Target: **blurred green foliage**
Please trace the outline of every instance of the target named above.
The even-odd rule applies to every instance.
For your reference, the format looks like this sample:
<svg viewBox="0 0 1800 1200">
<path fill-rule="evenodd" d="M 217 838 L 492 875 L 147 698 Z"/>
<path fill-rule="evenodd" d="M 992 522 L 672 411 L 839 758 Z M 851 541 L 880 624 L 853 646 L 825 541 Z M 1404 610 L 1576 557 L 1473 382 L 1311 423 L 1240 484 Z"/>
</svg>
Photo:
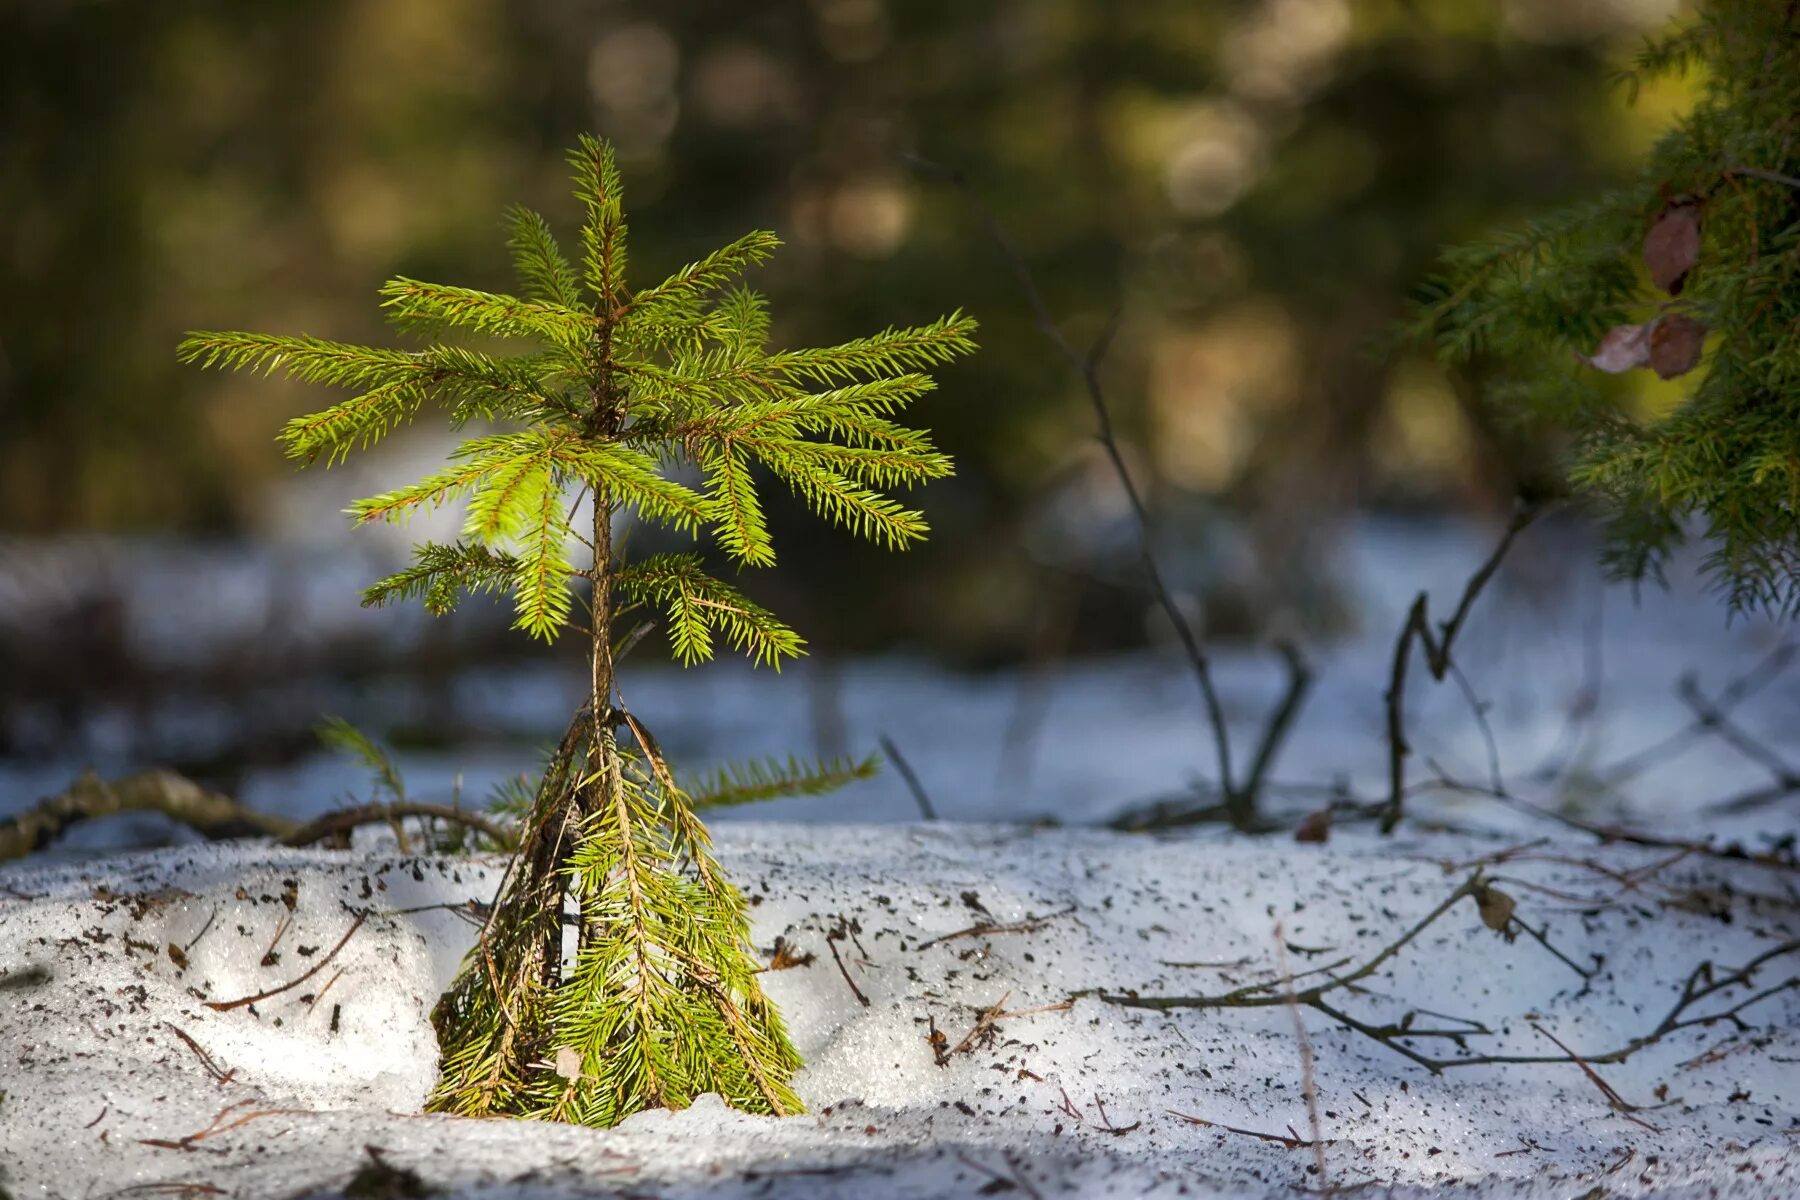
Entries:
<svg viewBox="0 0 1800 1200">
<path fill-rule="evenodd" d="M 569 222 L 559 148 L 590 127 L 616 142 L 634 183 L 634 237 L 647 272 L 673 267 L 745 226 L 776 229 L 791 249 L 756 280 L 785 316 L 776 343 L 823 343 L 963 304 L 984 322 L 984 352 L 917 412 L 960 468 L 927 499 L 937 536 L 925 552 L 898 560 L 810 534 L 792 511 L 771 514 L 787 552 L 774 597 L 829 648 L 915 637 L 962 656 L 1018 653 L 1075 610 L 1082 638 L 1142 637 L 1141 598 L 1103 533 L 1118 512 L 1081 397 L 1033 328 L 1012 280 L 959 194 L 908 172 L 907 152 L 962 169 L 993 207 L 1077 341 L 1123 318 L 1105 373 L 1127 443 L 1184 562 L 1215 552 L 1211 513 L 1248 517 L 1271 595 L 1299 596 L 1333 516 L 1361 503 L 1504 498 L 1543 448 L 1502 449 L 1473 404 L 1429 362 L 1369 354 L 1443 244 L 1622 177 L 1680 95 L 1678 83 L 1628 106 L 1609 74 L 1670 11 L 1656 0 L 904 0 L 513 0 L 162 0 L 12 0 L 0 21 L 0 530 L 266 530 L 286 472 L 273 433 L 296 402 L 282 387 L 183 374 L 170 351 L 181 329 L 240 323 L 354 341 L 378 338 L 369 298 L 393 274 L 503 282 L 493 215 L 515 198 Z"/>
</svg>

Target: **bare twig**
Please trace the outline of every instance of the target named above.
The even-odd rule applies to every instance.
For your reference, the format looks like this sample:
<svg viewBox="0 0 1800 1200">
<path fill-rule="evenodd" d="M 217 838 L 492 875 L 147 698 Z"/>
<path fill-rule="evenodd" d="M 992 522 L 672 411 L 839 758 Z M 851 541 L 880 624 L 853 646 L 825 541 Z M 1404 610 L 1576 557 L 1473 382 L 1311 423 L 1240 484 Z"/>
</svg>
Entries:
<svg viewBox="0 0 1800 1200">
<path fill-rule="evenodd" d="M 452 806 L 408 801 L 399 803 L 374 804 L 339 810 L 322 816 L 281 838 L 280 844 L 291 847 L 304 847 L 347 833 L 355 828 L 368 824 L 395 823 L 406 817 L 426 817 L 468 827 L 485 835 L 505 849 L 514 846 L 515 832 L 478 813 Z"/>
<path fill-rule="evenodd" d="M 1437 1016 L 1453 1025 L 1421 1027 L 1412 1021 L 1422 1010 L 1409 1011 L 1396 1023 L 1372 1025 L 1335 1006 L 1327 997 L 1339 989 L 1352 988 L 1380 968 L 1465 897 L 1480 898 L 1490 887 L 1479 868 L 1428 914 L 1352 972 L 1330 976 L 1326 982 L 1296 991 L 1282 988 L 1282 980 L 1248 985 L 1217 995 L 1161 996 L 1099 992 L 1099 998 L 1114 1005 L 1155 1010 L 1253 1008 L 1293 1003 L 1314 1008 L 1347 1029 L 1377 1042 L 1435 1074 L 1455 1068 L 1489 1065 L 1567 1062 L 1567 1055 L 1475 1054 L 1447 1057 L 1428 1055 L 1409 1043 L 1420 1040 L 1445 1040 L 1466 1051 L 1469 1039 L 1494 1035 L 1485 1024 L 1463 1018 Z M 1603 1053 L 1579 1056 L 1588 1064 L 1616 1064 L 1682 1030 L 1729 1022 L 1742 1031 L 1750 1028 L 1739 1015 L 1749 1007 L 1786 992 L 1800 990 L 1800 973 L 1752 992 L 1723 1009 L 1698 1011 L 1698 1004 L 1731 989 L 1748 989 L 1761 968 L 1779 958 L 1800 954 L 1800 937 L 1773 945 L 1739 968 L 1722 970 L 1709 960 L 1696 965 L 1684 983 L 1680 995 L 1662 1020 L 1649 1031 Z"/>
<path fill-rule="evenodd" d="M 1593 836 L 1605 844 L 1617 843 L 1672 850 L 1725 861 L 1748 862 L 1772 869 L 1790 871 L 1800 870 L 1800 861 L 1796 861 L 1790 851 L 1752 852 L 1735 843 L 1724 844 L 1659 835 L 1620 825 L 1591 822 L 1514 795 L 1496 793 L 1486 786 L 1459 781 L 1441 774 L 1438 778 L 1425 782 L 1424 786 L 1447 789 L 1492 798 L 1520 810 Z"/>
<path fill-rule="evenodd" d="M 1693 742 L 1707 735 L 1710 726 L 1704 721 L 1697 718 L 1683 728 L 1613 763 L 1598 773 L 1599 781 L 1608 788 L 1616 788 L 1647 770 L 1680 754 Z M 1728 715 L 1740 704 L 1764 689 L 1791 666 L 1800 650 L 1800 643 L 1785 640 L 1746 672 L 1729 682 L 1712 701 L 1711 709 L 1722 716 Z"/>
<path fill-rule="evenodd" d="M 222 1086 L 230 1082 L 235 1077 L 236 1071 L 224 1069 L 198 1042 L 178 1026 L 166 1021 L 162 1023 L 180 1038 L 190 1049 L 199 1061 L 206 1073 L 218 1084 Z"/>
<path fill-rule="evenodd" d="M 1277 921 L 1274 930 L 1278 961 L 1283 980 L 1283 989 L 1299 1048 L 1302 1068 L 1302 1090 L 1306 1105 L 1317 1176 L 1321 1184 L 1326 1183 L 1327 1173 L 1316 1074 L 1315 1058 L 1302 1013 L 1293 992 L 1293 977 L 1289 964 L 1284 931 L 1281 922 Z"/>
<path fill-rule="evenodd" d="M 207 1007 L 216 1011 L 227 1011 L 256 1003 L 291 990 L 308 980 L 331 962 L 363 924 L 369 914 L 365 911 L 357 911 L 354 920 L 339 941 L 306 972 L 287 983 L 253 995 L 226 1002 L 206 1002 Z"/>
<path fill-rule="evenodd" d="M 151 811 L 160 813 L 212 839 L 249 835 L 282 836 L 292 832 L 296 823 L 248 810 L 227 796 L 207 790 L 184 776 L 169 770 L 151 770 L 106 782 L 90 771 L 83 774 L 65 791 L 43 800 L 25 812 L 0 820 L 0 861 L 22 858 L 62 836 L 69 828 L 84 821 L 131 811 Z"/>
<path fill-rule="evenodd" d="M 849 937 L 850 933 L 847 920 L 840 916 L 835 927 L 826 933 L 826 944 L 836 965 L 855 998 L 862 1007 L 870 1007 L 871 1002 L 858 986 L 847 969 L 837 947 L 837 943 Z"/>
<path fill-rule="evenodd" d="M 1774 750 L 1757 739 L 1732 720 L 1729 715 L 1701 692 L 1696 679 L 1689 673 L 1678 682 L 1677 695 L 1694 713 L 1696 725 L 1714 734 L 1742 756 L 1765 770 L 1771 777 L 1771 785 L 1707 805 L 1709 811 L 1729 813 L 1747 811 L 1800 792 L 1800 774 Z"/>
<path fill-rule="evenodd" d="M 1534 1022 L 1530 1025 L 1533 1030 L 1553 1043 L 1567 1055 L 1568 1059 L 1580 1068 L 1584 1074 L 1602 1094 L 1611 1108 L 1653 1133 L 1660 1133 L 1661 1131 L 1635 1115 L 1644 1107 L 1629 1103 L 1579 1054 L 1558 1038 Z"/>
<path fill-rule="evenodd" d="M 909 763 L 892 740 L 884 733 L 878 740 L 885 755 L 898 771 L 915 801 L 923 818 L 928 821 L 938 821 L 938 816 L 928 794 Z"/>
<path fill-rule="evenodd" d="M 1287 670 L 1287 680 L 1282 695 L 1265 726 L 1253 758 L 1249 774 L 1242 787 L 1253 814 L 1263 790 L 1268 773 L 1298 714 L 1314 681 L 1309 665 L 1293 642 L 1282 640 L 1274 644 Z"/>
<path fill-rule="evenodd" d="M 1011 923 L 984 922 L 919 943 L 913 950 L 921 951 L 938 944 L 963 938 L 1014 933 L 1029 933 L 1038 931 L 1051 921 L 1074 912 L 1078 906 L 1071 904 L 1065 908 L 1041 917 L 1028 917 L 1022 921 Z"/>
<path fill-rule="evenodd" d="M 1272 1134 L 1260 1131 L 1228 1125 L 1171 1109 L 1165 1109 L 1168 1114 L 1196 1126 L 1219 1129 L 1224 1132 L 1282 1146 L 1287 1149 L 1321 1148 L 1316 1139 L 1310 1141 L 1290 1132 L 1286 1134 Z"/>
<path fill-rule="evenodd" d="M 1005 1010 L 1004 1006 L 1010 995 L 1009 991 L 992 1005 L 980 1011 L 974 1025 L 964 1037 L 952 1047 L 940 1033 L 931 1039 L 937 1066 L 946 1066 L 955 1055 L 970 1052 L 995 1034 L 999 1021 L 1050 1012 L 1067 1011 L 1073 1007 L 1073 1000 L 1067 1000 L 1016 1010 Z"/>
<path fill-rule="evenodd" d="M 1155 554 L 1150 514 L 1124 460 L 1100 377 L 1101 366 L 1119 326 L 1117 310 L 1087 352 L 1078 351 L 1058 326 L 1021 254 L 1017 251 L 994 213 L 961 171 L 910 154 L 906 159 L 918 172 L 951 184 L 964 196 L 1013 274 L 1037 328 L 1081 382 L 1094 413 L 1097 438 L 1121 486 L 1133 515 L 1140 565 L 1155 600 L 1176 634 L 1197 682 L 1216 757 L 1220 793 L 1232 824 L 1241 829 L 1261 829 L 1256 789 L 1292 719 L 1293 711 L 1277 711 L 1257 755 L 1259 765 L 1241 787 L 1233 771 L 1230 737 L 1223 708 L 1200 637 L 1173 598 Z M 1297 709 L 1306 687 L 1304 675 L 1294 675 L 1289 700 L 1281 709 Z M 1291 668 L 1297 660 L 1297 655 L 1288 657 Z"/>
<path fill-rule="evenodd" d="M 313 1115 L 309 1110 L 291 1109 L 255 1109 L 240 1113 L 228 1122 L 226 1118 L 236 1110 L 255 1101 L 243 1100 L 228 1106 L 220 1111 L 206 1129 L 173 1140 L 163 1139 L 139 1139 L 140 1144 L 159 1148 L 192 1151 L 200 1142 L 228 1132 L 256 1120 L 278 1116 Z"/>
<path fill-rule="evenodd" d="M 1524 508 L 1514 515 L 1493 552 L 1469 578 L 1459 602 L 1450 619 L 1439 623 L 1434 633 L 1429 617 L 1429 593 L 1421 591 L 1414 601 L 1396 639 L 1390 683 L 1385 697 L 1389 748 L 1389 793 L 1379 828 L 1385 833 L 1391 832 L 1404 816 L 1405 759 L 1412 751 L 1406 735 L 1404 715 L 1404 689 L 1414 641 L 1421 645 L 1428 670 L 1435 681 L 1441 682 L 1453 666 L 1451 650 L 1474 605 L 1519 534 L 1542 514 L 1543 508 Z M 1486 724 L 1477 704 L 1477 716 Z"/>
</svg>

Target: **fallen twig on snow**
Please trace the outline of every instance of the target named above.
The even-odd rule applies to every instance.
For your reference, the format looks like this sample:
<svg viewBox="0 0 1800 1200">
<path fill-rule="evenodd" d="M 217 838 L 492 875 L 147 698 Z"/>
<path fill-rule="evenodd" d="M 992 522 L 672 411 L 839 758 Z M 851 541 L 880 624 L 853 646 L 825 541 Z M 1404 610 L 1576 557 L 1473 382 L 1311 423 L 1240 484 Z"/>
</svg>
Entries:
<svg viewBox="0 0 1800 1200">
<path fill-rule="evenodd" d="M 310 968 L 306 972 L 285 984 L 253 995 L 230 1001 L 207 1001 L 206 1007 L 218 1011 L 228 1011 L 253 1004 L 291 990 L 314 976 L 333 960 L 363 924 L 369 914 L 365 911 L 357 911 L 352 923 L 337 943 Z"/>
<path fill-rule="evenodd" d="M 235 1069 L 228 1070 L 224 1068 L 193 1038 L 182 1029 L 166 1021 L 162 1023 L 174 1033 L 187 1045 L 197 1058 L 205 1071 L 216 1083 L 222 1086 L 230 1082 L 236 1075 Z"/>
<path fill-rule="evenodd" d="M 1065 908 L 1041 917 L 1028 917 L 1023 920 L 1011 923 L 981 922 L 969 927 L 925 941 L 913 947 L 915 952 L 921 952 L 932 946 L 959 939 L 997 934 L 1027 933 L 1036 932 L 1053 920 L 1073 913 L 1078 906 L 1071 904 Z"/>
<path fill-rule="evenodd" d="M 255 1102 L 252 1100 L 243 1100 L 227 1106 L 219 1112 L 205 1129 L 173 1140 L 152 1138 L 138 1140 L 140 1144 L 158 1148 L 191 1151 L 197 1148 L 198 1143 L 231 1131 L 256 1120 L 278 1116 L 313 1115 L 310 1110 L 290 1109 L 256 1109 L 241 1113 L 231 1120 L 225 1120 L 233 1111 Z"/>
<path fill-rule="evenodd" d="M 363 825 L 386 823 L 396 827 L 401 819 L 409 817 L 429 818 L 467 827 L 487 836 L 503 849 L 512 849 L 516 834 L 504 825 L 480 814 L 454 806 L 408 801 L 384 804 L 373 804 L 338 810 L 321 816 L 281 838 L 280 844 L 290 847 L 304 847 L 344 835 Z"/>
<path fill-rule="evenodd" d="M 1354 987 L 1405 948 L 1465 897 L 1476 899 L 1485 924 L 1499 933 L 1508 930 L 1515 919 L 1510 898 L 1503 896 L 1478 869 L 1435 908 L 1353 971 L 1299 991 L 1283 991 L 1283 979 L 1251 984 L 1217 995 L 1156 996 L 1100 991 L 1098 998 L 1116 1006 L 1158 1010 L 1252 1008 L 1297 1003 L 1319 1011 L 1346 1029 L 1377 1042 L 1436 1075 L 1448 1069 L 1476 1066 L 1568 1062 L 1567 1056 L 1520 1054 L 1465 1054 L 1458 1057 L 1435 1057 L 1408 1044 L 1418 1040 L 1448 1041 L 1465 1050 L 1471 1039 L 1495 1035 L 1483 1022 L 1410 1010 L 1396 1022 L 1378 1026 L 1361 1020 L 1325 999 L 1335 991 Z M 1772 960 L 1800 953 L 1800 937 L 1777 943 L 1738 968 L 1721 971 L 1710 959 L 1692 969 L 1671 1009 L 1652 1030 L 1606 1052 L 1580 1056 L 1589 1064 L 1616 1064 L 1684 1029 L 1709 1027 L 1727 1021 L 1746 1033 L 1751 1027 L 1738 1015 L 1748 1008 L 1781 993 L 1800 990 L 1800 973 L 1754 992 L 1723 1010 L 1694 1012 L 1699 1003 L 1729 989 L 1750 987 L 1758 971 Z M 1416 1027 L 1412 1019 L 1423 1014 L 1458 1023 L 1463 1027 Z"/>
<path fill-rule="evenodd" d="M 852 936 L 849 922 L 840 915 L 837 923 L 826 935 L 826 944 L 836 965 L 855 998 L 862 1007 L 870 1007 L 871 1002 L 858 986 L 850 974 L 837 948 L 837 942 Z"/>
<path fill-rule="evenodd" d="M 947 1066 L 955 1055 L 969 1052 L 996 1034 L 999 1021 L 1048 1012 L 1066 1011 L 1073 1007 L 1073 1000 L 1067 1000 L 1011 1011 L 1004 1010 L 1004 1006 L 1010 995 L 1009 991 L 992 1005 L 980 1011 L 976 1022 L 967 1034 L 953 1046 L 949 1046 L 947 1038 L 935 1027 L 935 1021 L 930 1022 L 927 1039 L 933 1050 L 936 1063 L 939 1067 Z"/>
<path fill-rule="evenodd" d="M 1637 1116 L 1645 1107 L 1628 1102 L 1579 1054 L 1534 1021 L 1530 1028 L 1560 1048 L 1595 1086 L 1614 1110 L 1652 1133 L 1661 1133 L 1659 1129 Z"/>
<path fill-rule="evenodd" d="M 1287 1149 L 1321 1148 L 1321 1143 L 1304 1138 L 1290 1128 L 1287 1134 L 1276 1134 L 1224 1124 L 1173 1109 L 1164 1109 L 1168 1114 L 1196 1126 L 1218 1129 L 1225 1132 L 1283 1146 Z"/>
</svg>

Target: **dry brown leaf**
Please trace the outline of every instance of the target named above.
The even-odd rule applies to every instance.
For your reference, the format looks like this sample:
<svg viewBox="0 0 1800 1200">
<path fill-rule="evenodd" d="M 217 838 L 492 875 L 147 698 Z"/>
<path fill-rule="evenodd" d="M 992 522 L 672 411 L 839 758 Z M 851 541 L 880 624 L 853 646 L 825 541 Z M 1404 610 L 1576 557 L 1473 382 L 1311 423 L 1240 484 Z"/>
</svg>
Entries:
<svg viewBox="0 0 1800 1200">
<path fill-rule="evenodd" d="M 1699 363 L 1708 330 L 1703 322 L 1683 314 L 1673 314 L 1655 321 L 1650 337 L 1648 364 L 1660 378 L 1667 380 L 1687 373 Z"/>
<path fill-rule="evenodd" d="M 1697 198 L 1683 195 L 1670 200 L 1645 236 L 1643 256 L 1654 285 L 1672 295 L 1679 294 L 1688 275 L 1697 263 L 1701 242 L 1700 235 L 1702 208 Z"/>
<path fill-rule="evenodd" d="M 1480 889 L 1475 895 L 1483 925 L 1496 932 L 1506 933 L 1516 909 L 1516 899 L 1496 888 L 1489 886 Z"/>
<path fill-rule="evenodd" d="M 1300 822 L 1295 831 L 1294 840 L 1299 843 L 1312 843 L 1321 844 L 1328 841 L 1331 833 L 1331 811 L 1327 808 L 1311 813 Z"/>
<path fill-rule="evenodd" d="M 1606 372 L 1617 374 L 1649 363 L 1651 336 L 1654 321 L 1650 323 L 1614 326 L 1602 339 L 1594 354 L 1584 359 L 1591 365 Z"/>
</svg>

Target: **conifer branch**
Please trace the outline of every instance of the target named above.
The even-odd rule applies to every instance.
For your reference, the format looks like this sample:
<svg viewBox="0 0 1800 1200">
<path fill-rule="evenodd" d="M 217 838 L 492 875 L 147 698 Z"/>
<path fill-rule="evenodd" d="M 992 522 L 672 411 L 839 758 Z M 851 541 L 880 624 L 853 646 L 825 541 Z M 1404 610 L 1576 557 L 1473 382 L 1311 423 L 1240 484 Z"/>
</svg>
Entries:
<svg viewBox="0 0 1800 1200">
<path fill-rule="evenodd" d="M 362 593 L 364 607 L 380 607 L 401 600 L 419 599 L 434 616 L 451 612 L 462 592 L 491 592 L 508 588 L 521 567 L 518 557 L 486 546 L 461 543 L 442 544 L 426 542 L 414 547 L 414 564 L 371 585 Z"/>
<path fill-rule="evenodd" d="M 816 796 L 832 793 L 853 782 L 875 777 L 879 769 L 879 759 L 871 756 L 858 760 L 839 758 L 815 761 L 791 757 L 784 761 L 773 759 L 726 764 L 703 777 L 688 790 L 692 806 L 697 810 L 734 806 L 793 796 Z"/>
<path fill-rule="evenodd" d="M 421 332 L 438 332 L 453 328 L 490 336 L 539 339 L 559 343 L 580 345 L 592 331 L 592 318 L 576 309 L 561 305 L 400 277 L 383 285 L 380 292 L 391 318 L 400 328 Z"/>
<path fill-rule="evenodd" d="M 584 134 L 568 160 L 575 172 L 576 194 L 587 212 L 581 234 L 585 279 L 596 299 L 602 320 L 610 323 L 627 299 L 625 229 L 621 181 L 611 145 Z"/>
<path fill-rule="evenodd" d="M 732 587 L 704 572 L 698 555 L 658 555 L 624 567 L 615 575 L 615 585 L 625 594 L 666 608 L 669 640 L 676 657 L 686 665 L 712 658 L 714 631 L 723 631 L 735 649 L 748 654 L 757 663 L 779 669 L 782 659 L 802 655 L 804 642 L 795 632 Z"/>
</svg>

